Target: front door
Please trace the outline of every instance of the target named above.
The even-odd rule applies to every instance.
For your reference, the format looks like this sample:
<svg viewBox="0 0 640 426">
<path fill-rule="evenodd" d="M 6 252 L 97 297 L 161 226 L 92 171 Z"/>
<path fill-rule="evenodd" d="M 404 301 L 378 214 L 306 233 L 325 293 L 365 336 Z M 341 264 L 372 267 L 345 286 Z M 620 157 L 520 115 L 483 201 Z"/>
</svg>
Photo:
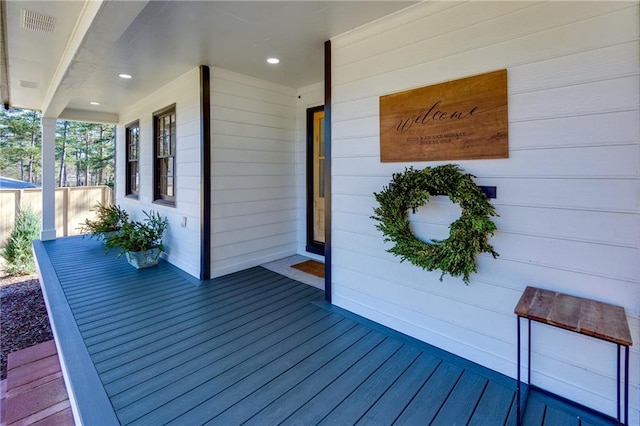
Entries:
<svg viewBox="0 0 640 426">
<path fill-rule="evenodd" d="M 324 126 L 324 107 L 316 107 L 308 110 L 307 117 L 307 193 L 307 251 L 318 254 L 324 254 L 325 230 L 325 200 L 324 177 L 325 151 Z"/>
</svg>

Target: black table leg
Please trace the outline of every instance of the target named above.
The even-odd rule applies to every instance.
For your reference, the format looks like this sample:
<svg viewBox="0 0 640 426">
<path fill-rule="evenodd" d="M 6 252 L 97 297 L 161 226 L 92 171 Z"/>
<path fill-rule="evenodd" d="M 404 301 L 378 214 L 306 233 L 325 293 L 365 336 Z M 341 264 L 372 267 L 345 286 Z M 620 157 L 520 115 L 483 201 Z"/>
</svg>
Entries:
<svg viewBox="0 0 640 426">
<path fill-rule="evenodd" d="M 628 417 L 629 413 L 628 414 L 629 408 L 629 346 L 625 346 L 625 396 L 624 407 L 625 424 L 628 425 L 629 423 Z"/>
<path fill-rule="evenodd" d="M 528 370 L 527 379 L 527 385 L 530 385 L 531 381 L 531 367 L 530 369 L 531 363 L 531 319 L 527 318 L 528 324 L 527 322 L 528 340 L 528 345 L 527 349 L 528 353 L 527 366 Z"/>
<path fill-rule="evenodd" d="M 621 349 L 620 345 L 617 345 L 617 402 L 617 420 L 618 424 L 621 424 L 621 407 L 620 409 L 621 401 Z"/>
<path fill-rule="evenodd" d="M 517 426 L 520 426 L 521 422 L 521 386 L 521 370 L 520 372 L 521 364 L 521 341 L 520 318 L 521 317 L 517 316 L 517 390 L 516 394 L 517 402 L 516 400 L 517 408 Z"/>
</svg>

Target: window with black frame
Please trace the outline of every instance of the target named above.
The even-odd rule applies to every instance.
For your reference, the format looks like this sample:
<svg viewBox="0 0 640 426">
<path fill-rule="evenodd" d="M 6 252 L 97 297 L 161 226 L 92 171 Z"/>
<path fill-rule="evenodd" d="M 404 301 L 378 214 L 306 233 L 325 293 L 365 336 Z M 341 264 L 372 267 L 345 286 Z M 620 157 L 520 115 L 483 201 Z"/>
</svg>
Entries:
<svg viewBox="0 0 640 426">
<path fill-rule="evenodd" d="M 139 166 L 139 143 L 140 133 L 139 124 L 137 121 L 126 126 L 126 196 L 134 198 L 138 198 L 139 194 L 140 177 Z"/>
<path fill-rule="evenodd" d="M 175 187 L 176 151 L 176 119 L 175 104 L 160 111 L 154 113 L 154 201 L 164 204 L 174 206 L 176 198 Z"/>
</svg>

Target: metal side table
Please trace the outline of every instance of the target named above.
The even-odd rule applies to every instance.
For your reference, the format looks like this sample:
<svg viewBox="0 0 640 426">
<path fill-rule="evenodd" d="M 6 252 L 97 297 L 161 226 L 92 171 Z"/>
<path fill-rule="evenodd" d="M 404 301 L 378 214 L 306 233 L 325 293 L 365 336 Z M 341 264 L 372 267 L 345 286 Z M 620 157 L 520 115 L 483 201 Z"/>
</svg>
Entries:
<svg viewBox="0 0 640 426">
<path fill-rule="evenodd" d="M 521 297 L 514 311 L 517 316 L 517 400 L 517 422 L 519 426 L 521 419 L 521 318 L 526 318 L 528 323 L 527 374 L 527 384 L 531 384 L 531 321 L 535 321 L 564 329 L 613 343 L 617 345 L 617 419 L 619 424 L 628 424 L 629 388 L 629 351 L 632 341 L 625 311 L 622 307 L 587 299 L 554 292 L 533 287 L 527 287 Z M 624 347 L 624 397 L 621 391 L 622 347 Z"/>
</svg>

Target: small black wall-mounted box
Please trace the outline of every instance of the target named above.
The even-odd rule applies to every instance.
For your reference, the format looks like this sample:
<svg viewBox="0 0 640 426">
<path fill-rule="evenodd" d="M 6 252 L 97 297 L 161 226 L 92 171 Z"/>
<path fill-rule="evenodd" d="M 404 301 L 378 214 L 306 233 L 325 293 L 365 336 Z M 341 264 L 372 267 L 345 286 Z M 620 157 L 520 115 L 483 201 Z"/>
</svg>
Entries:
<svg viewBox="0 0 640 426">
<path fill-rule="evenodd" d="M 497 198 L 497 187 L 495 186 L 480 186 L 480 187 L 486 195 L 489 198 L 493 198 L 493 199 Z"/>
</svg>

